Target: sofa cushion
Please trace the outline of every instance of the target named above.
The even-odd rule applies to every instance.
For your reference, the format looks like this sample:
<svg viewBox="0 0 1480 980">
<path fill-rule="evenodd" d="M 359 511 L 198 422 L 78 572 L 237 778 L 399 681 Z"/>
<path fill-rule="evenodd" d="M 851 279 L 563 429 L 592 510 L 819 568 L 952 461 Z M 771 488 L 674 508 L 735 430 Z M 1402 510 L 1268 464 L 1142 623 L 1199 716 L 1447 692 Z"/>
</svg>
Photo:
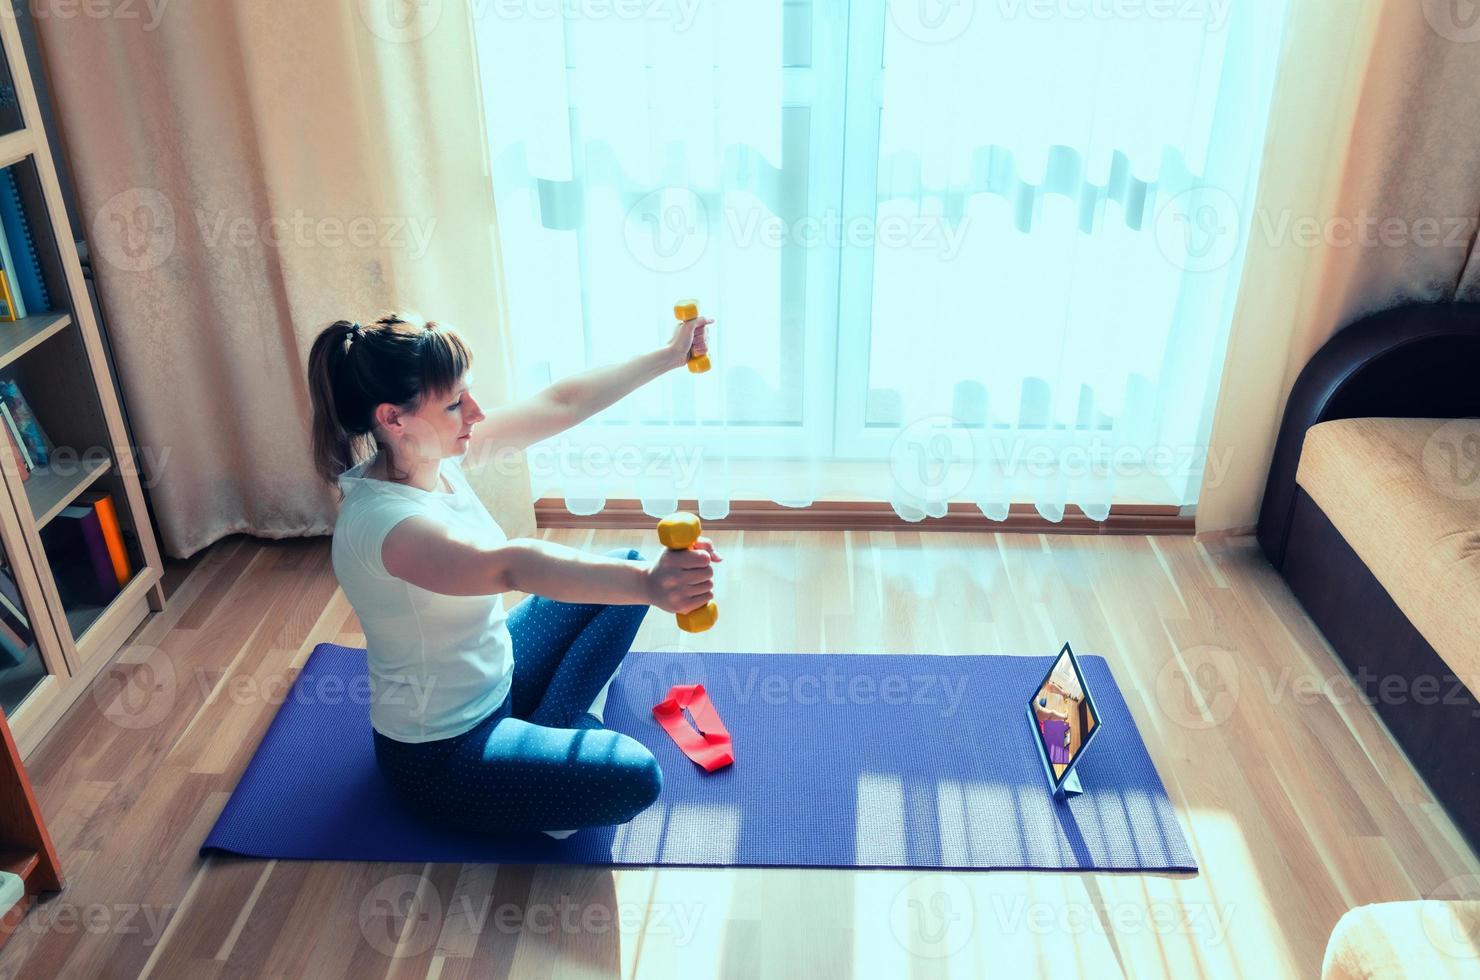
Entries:
<svg viewBox="0 0 1480 980">
<path fill-rule="evenodd" d="M 1480 901 L 1406 901 L 1363 906 L 1345 912 L 1333 930 L 1324 955 L 1321 980 L 1430 980 L 1440 978 L 1480 980 Z"/>
<path fill-rule="evenodd" d="M 1320 423 L 1307 431 L 1297 472 L 1297 483 L 1313 499 L 1414 626 L 1472 692 L 1480 693 L 1480 643 L 1476 643 L 1476 624 L 1480 624 L 1480 420 L 1361 418 Z"/>
</svg>

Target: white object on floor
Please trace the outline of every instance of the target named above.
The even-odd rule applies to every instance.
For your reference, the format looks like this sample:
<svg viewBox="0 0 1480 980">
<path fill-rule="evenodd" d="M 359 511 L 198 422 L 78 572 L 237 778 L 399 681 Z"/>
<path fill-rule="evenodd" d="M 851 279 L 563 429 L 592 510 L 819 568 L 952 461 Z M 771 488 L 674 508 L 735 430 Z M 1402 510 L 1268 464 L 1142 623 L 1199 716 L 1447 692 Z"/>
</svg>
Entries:
<svg viewBox="0 0 1480 980">
<path fill-rule="evenodd" d="M 572 830 L 546 831 L 543 832 L 553 838 L 562 840 L 567 838 L 577 832 L 577 829 L 570 829 Z"/>
<path fill-rule="evenodd" d="M 8 912 L 25 897 L 25 889 L 23 880 L 15 873 L 0 871 L 0 917 Z"/>
</svg>

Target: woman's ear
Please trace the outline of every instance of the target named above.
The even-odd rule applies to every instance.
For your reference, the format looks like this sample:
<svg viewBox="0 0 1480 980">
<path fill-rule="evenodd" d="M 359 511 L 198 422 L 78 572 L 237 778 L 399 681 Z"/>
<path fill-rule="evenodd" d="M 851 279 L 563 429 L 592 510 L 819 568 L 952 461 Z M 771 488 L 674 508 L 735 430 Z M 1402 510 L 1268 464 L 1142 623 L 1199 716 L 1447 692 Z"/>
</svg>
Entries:
<svg viewBox="0 0 1480 980">
<path fill-rule="evenodd" d="M 389 403 L 380 403 L 373 411 L 372 416 L 377 426 L 387 429 L 399 427 L 401 420 L 400 413 L 396 406 Z"/>
</svg>

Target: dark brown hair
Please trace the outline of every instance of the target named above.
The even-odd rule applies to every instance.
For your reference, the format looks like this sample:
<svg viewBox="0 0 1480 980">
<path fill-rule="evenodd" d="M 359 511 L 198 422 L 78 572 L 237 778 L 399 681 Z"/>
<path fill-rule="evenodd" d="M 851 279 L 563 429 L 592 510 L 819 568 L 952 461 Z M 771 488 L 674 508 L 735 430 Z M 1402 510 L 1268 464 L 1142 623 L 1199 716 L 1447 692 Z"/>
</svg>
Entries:
<svg viewBox="0 0 1480 980">
<path fill-rule="evenodd" d="M 451 392 L 472 363 L 472 351 L 455 331 L 407 313 L 389 312 L 367 325 L 341 319 L 325 328 L 314 341 L 309 355 L 308 376 L 313 414 L 313 454 L 316 471 L 322 479 L 336 487 L 339 474 L 371 455 L 376 445 L 374 411 L 379 404 L 389 403 L 410 414 L 419 410 L 425 397 Z M 408 474 L 395 475 L 392 447 L 386 445 L 387 474 L 402 479 Z"/>
</svg>

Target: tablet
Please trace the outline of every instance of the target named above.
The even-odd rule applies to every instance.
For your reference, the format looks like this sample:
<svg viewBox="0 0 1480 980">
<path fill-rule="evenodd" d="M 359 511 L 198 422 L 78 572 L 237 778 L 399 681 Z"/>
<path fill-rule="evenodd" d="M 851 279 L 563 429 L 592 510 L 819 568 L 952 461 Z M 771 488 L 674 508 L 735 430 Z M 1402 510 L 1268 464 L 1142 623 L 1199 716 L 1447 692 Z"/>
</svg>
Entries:
<svg viewBox="0 0 1480 980">
<path fill-rule="evenodd" d="M 1035 736 L 1035 741 L 1054 795 L 1058 798 L 1082 792 L 1075 770 L 1086 749 L 1100 729 L 1100 719 L 1079 663 L 1067 642 L 1028 702 L 1027 708 Z"/>
</svg>

